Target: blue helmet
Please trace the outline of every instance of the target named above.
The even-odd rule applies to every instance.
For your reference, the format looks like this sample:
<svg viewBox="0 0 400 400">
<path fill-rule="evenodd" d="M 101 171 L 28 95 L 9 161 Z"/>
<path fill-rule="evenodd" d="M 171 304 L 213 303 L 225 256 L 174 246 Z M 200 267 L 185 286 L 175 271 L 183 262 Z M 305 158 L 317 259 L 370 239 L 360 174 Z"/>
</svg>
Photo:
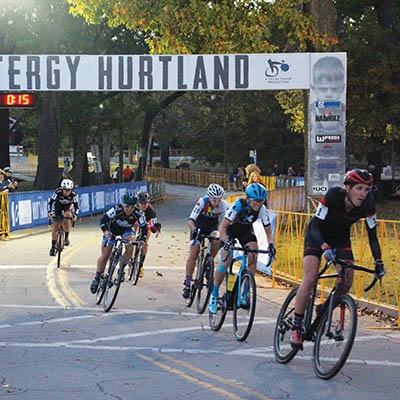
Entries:
<svg viewBox="0 0 400 400">
<path fill-rule="evenodd" d="M 131 192 L 126 192 L 121 198 L 121 203 L 128 206 L 133 206 L 137 204 L 138 200 L 137 196 L 135 193 Z"/>
<path fill-rule="evenodd" d="M 257 183 L 253 183 L 249 185 L 248 185 L 245 191 L 246 195 L 250 199 L 261 201 L 265 200 L 267 197 L 267 191 L 263 185 Z"/>
</svg>

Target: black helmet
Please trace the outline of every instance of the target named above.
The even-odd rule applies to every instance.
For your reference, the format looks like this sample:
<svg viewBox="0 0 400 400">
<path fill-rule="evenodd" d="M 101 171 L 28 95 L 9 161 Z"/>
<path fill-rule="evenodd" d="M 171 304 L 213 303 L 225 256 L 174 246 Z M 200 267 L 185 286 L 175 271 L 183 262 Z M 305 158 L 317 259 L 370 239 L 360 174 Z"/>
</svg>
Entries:
<svg viewBox="0 0 400 400">
<path fill-rule="evenodd" d="M 149 193 L 144 191 L 141 191 L 137 193 L 138 201 L 140 203 L 148 203 L 150 200 L 150 195 Z"/>
<path fill-rule="evenodd" d="M 133 206 L 137 204 L 138 200 L 137 196 L 135 193 L 131 192 L 126 192 L 121 198 L 121 203 L 128 206 Z"/>
<path fill-rule="evenodd" d="M 364 169 L 360 169 L 356 168 L 347 172 L 344 178 L 344 184 L 347 185 L 354 185 L 359 183 L 368 185 L 372 185 L 373 181 L 373 177 L 371 173 Z"/>
</svg>

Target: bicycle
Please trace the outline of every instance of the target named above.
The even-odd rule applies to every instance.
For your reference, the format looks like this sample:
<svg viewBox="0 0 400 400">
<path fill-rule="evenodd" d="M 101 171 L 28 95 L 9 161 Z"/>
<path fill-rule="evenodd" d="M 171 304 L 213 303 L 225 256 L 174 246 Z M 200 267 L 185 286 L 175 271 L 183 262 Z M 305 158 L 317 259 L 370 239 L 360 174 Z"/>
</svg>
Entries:
<svg viewBox="0 0 400 400">
<path fill-rule="evenodd" d="M 128 280 L 132 281 L 132 285 L 135 286 L 137 283 L 140 275 L 140 271 L 143 265 L 144 264 L 139 261 L 142 259 L 143 251 L 143 246 L 139 244 L 141 242 L 137 242 L 135 245 L 133 256 L 129 261 L 128 266 Z"/>
<path fill-rule="evenodd" d="M 196 307 L 199 314 L 203 314 L 208 304 L 209 298 L 211 294 L 213 286 L 214 270 L 214 259 L 212 256 L 212 247 L 213 241 L 221 239 L 205 234 L 199 234 L 198 239 L 200 242 L 200 250 L 196 262 L 196 277 L 192 283 L 189 297 L 185 300 L 187 307 L 190 307 L 197 295 Z"/>
<path fill-rule="evenodd" d="M 64 215 L 64 213 L 63 212 L 60 216 L 54 217 L 54 221 L 59 222 L 56 241 L 55 252 L 57 256 L 57 268 L 60 268 L 61 264 L 61 254 L 64 248 L 65 236 L 65 230 L 64 223 L 65 225 L 65 220 L 72 220 L 72 227 L 74 227 L 75 221 L 73 217 L 68 217 Z"/>
<path fill-rule="evenodd" d="M 232 246 L 229 252 L 230 262 L 226 271 L 225 282 L 226 291 L 218 300 L 217 312 L 214 314 L 209 311 L 209 322 L 212 330 L 217 331 L 222 327 L 228 310 L 233 310 L 233 326 L 235 337 L 238 341 L 245 341 L 251 330 L 255 314 L 256 306 L 256 284 L 254 276 L 247 268 L 247 257 L 248 253 L 262 253 L 270 255 L 267 268 L 271 265 L 274 259 L 274 253 L 270 250 L 252 249 L 246 246 L 240 247 Z M 241 264 L 236 276 L 233 272 L 233 266 L 238 260 Z M 233 255 L 234 250 L 242 254 L 235 257 Z"/>
<path fill-rule="evenodd" d="M 101 275 L 96 295 L 96 304 L 100 304 L 103 299 L 103 308 L 105 312 L 109 312 L 113 306 L 116 300 L 121 284 L 124 280 L 124 260 L 122 252 L 123 252 L 123 244 L 128 244 L 137 245 L 141 242 L 135 241 L 131 241 L 117 237 L 115 241 L 108 265 L 108 269 L 106 273 Z"/>
<path fill-rule="evenodd" d="M 352 348 L 357 328 L 357 313 L 355 301 L 349 294 L 343 292 L 343 282 L 347 268 L 362 271 L 375 275 L 375 271 L 343 260 L 337 259 L 334 263 L 341 266 L 339 272 L 326 274 L 326 272 L 333 263 L 327 263 L 319 273 L 318 278 L 313 288 L 305 313 L 303 327 L 303 340 L 314 342 L 312 362 L 317 377 L 328 380 L 334 377 L 343 366 Z M 298 288 L 294 288 L 285 299 L 277 319 L 274 336 L 274 351 L 275 359 L 280 363 L 286 364 L 292 360 L 300 349 L 292 348 L 290 342 L 290 335 L 294 327 L 294 302 Z M 317 291 L 318 281 L 330 278 L 337 279 L 325 302 L 314 307 Z M 374 277 L 373 281 L 363 290 L 368 291 L 375 285 L 378 278 Z M 312 315 L 315 308 L 315 316 Z"/>
</svg>

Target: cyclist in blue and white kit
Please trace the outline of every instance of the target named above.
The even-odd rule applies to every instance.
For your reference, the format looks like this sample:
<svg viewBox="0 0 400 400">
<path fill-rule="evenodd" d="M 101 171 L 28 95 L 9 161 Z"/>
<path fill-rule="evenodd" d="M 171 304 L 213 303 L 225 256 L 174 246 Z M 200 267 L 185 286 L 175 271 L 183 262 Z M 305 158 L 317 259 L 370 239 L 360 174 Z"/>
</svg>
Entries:
<svg viewBox="0 0 400 400">
<path fill-rule="evenodd" d="M 229 204 L 222 198 L 224 194 L 224 189 L 219 185 L 214 183 L 208 186 L 207 191 L 207 195 L 200 198 L 196 203 L 188 219 L 188 225 L 191 231 L 190 236 L 190 251 L 186 266 L 186 276 L 182 296 L 186 299 L 190 296 L 191 283 L 196 261 L 200 251 L 199 230 L 200 228 L 200 234 L 211 235 L 215 237 L 219 237 L 218 226 L 220 216 L 225 214 Z M 214 258 L 220 248 L 219 241 L 213 241 L 212 255 Z"/>
<path fill-rule="evenodd" d="M 264 186 L 258 183 L 253 183 L 247 186 L 245 193 L 247 197 L 238 199 L 227 211 L 219 226 L 220 238 L 224 243 L 224 248 L 222 252 L 222 257 L 223 263 L 215 272 L 213 290 L 209 302 L 209 311 L 214 314 L 217 312 L 217 305 L 219 288 L 225 276 L 226 270 L 230 261 L 229 252 L 232 242 L 237 238 L 243 248 L 246 245 L 252 249 L 258 249 L 257 239 L 253 229 L 253 223 L 258 219 L 260 219 L 264 227 L 269 244 L 268 248 L 272 254 L 275 254 L 274 240 L 267 208 L 263 204 L 267 197 L 267 192 Z M 250 253 L 248 257 L 248 269 L 254 275 L 256 271 L 257 258 L 255 254 Z"/>
</svg>

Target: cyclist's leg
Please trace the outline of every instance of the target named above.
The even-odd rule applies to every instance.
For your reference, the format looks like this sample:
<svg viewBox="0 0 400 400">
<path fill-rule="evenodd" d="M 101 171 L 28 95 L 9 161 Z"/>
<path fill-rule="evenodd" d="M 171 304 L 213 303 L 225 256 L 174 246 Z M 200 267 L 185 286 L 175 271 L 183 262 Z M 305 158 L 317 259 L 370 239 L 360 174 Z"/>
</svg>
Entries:
<svg viewBox="0 0 400 400">
<path fill-rule="evenodd" d="M 182 295 L 185 299 L 189 298 L 192 278 L 196 263 L 199 254 L 200 248 L 200 243 L 197 239 L 196 242 L 190 244 L 189 256 L 188 257 L 186 264 L 186 274 L 184 283 L 184 287 Z"/>
<path fill-rule="evenodd" d="M 52 227 L 51 242 L 51 248 L 49 252 L 50 257 L 51 256 L 55 256 L 56 251 L 57 235 L 59 227 L 60 222 L 56 216 L 54 216 L 53 219 Z"/>
<path fill-rule="evenodd" d="M 354 270 L 348 268 L 345 272 L 345 276 L 344 281 L 342 286 L 340 281 L 337 286 L 337 296 L 348 292 L 352 286 L 354 274 Z M 349 242 L 346 247 L 336 248 L 336 258 L 341 259 L 347 262 L 353 262 L 354 258 L 351 247 Z M 338 264 L 337 266 L 337 271 L 341 268 Z"/>
<path fill-rule="evenodd" d="M 135 247 L 131 244 L 125 244 L 125 251 L 123 255 L 124 261 L 124 266 L 128 264 L 129 261 L 132 257 L 133 251 L 133 247 Z M 131 241 L 135 241 L 136 237 L 136 233 L 134 231 L 130 230 L 121 235 L 122 239 L 128 240 Z"/>
<path fill-rule="evenodd" d="M 92 294 L 96 293 L 99 284 L 100 278 L 100 277 L 104 272 L 106 264 L 110 257 L 113 248 L 114 242 L 115 244 L 114 240 L 111 240 L 107 242 L 106 238 L 103 236 L 101 247 L 101 254 L 97 261 L 96 272 L 95 276 L 92 282 L 91 283 L 90 290 Z"/>
<path fill-rule="evenodd" d="M 221 248 L 220 243 L 218 240 L 214 240 L 212 244 L 212 249 L 211 254 L 213 258 L 215 257 L 220 249 Z M 220 234 L 218 230 L 213 230 L 210 235 L 214 238 L 219 238 L 220 236 Z"/>
<path fill-rule="evenodd" d="M 149 230 L 148 233 L 146 240 L 142 248 L 142 252 L 141 253 L 139 262 L 140 268 L 140 273 L 139 277 L 141 278 L 144 277 L 144 270 L 143 266 L 147 253 L 149 247 L 149 243 L 148 243 L 150 238 L 151 230 Z"/>
<path fill-rule="evenodd" d="M 294 330 L 290 338 L 291 345 L 295 348 L 302 348 L 303 339 L 302 330 L 302 322 L 304 315 L 310 296 L 310 294 L 317 278 L 320 264 L 320 258 L 315 255 L 310 254 L 304 256 L 303 260 L 304 270 L 304 276 L 301 285 L 299 286 L 295 301 Z"/>
<path fill-rule="evenodd" d="M 69 236 L 70 231 L 71 227 L 71 219 L 68 218 L 72 218 L 72 211 L 70 210 L 66 210 L 64 213 L 64 217 L 66 217 L 63 221 L 64 225 L 65 237 L 65 243 L 64 241 L 65 246 L 69 246 L 70 243 Z"/>
</svg>

